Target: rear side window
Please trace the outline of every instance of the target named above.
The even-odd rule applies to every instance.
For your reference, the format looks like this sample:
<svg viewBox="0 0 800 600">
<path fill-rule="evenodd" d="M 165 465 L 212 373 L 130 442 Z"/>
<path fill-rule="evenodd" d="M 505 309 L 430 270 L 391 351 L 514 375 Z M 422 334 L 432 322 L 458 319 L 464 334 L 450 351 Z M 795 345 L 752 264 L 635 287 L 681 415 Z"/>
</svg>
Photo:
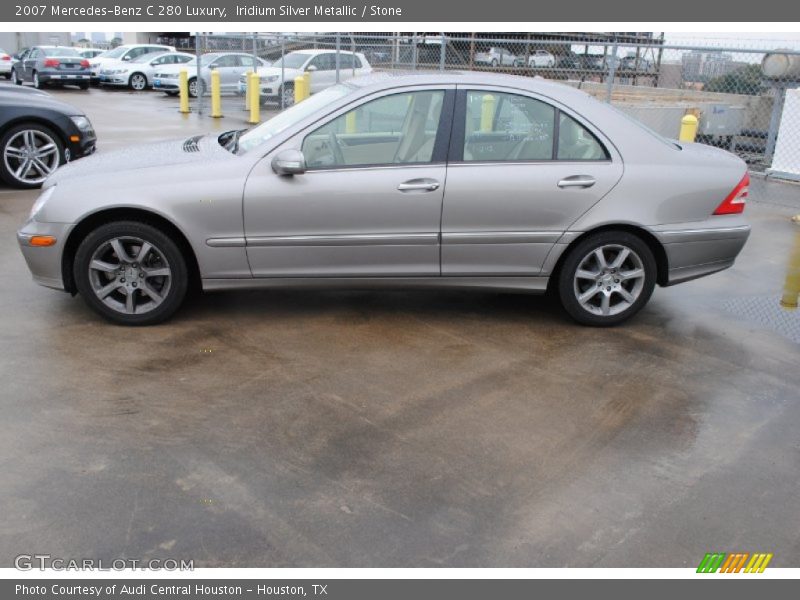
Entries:
<svg viewBox="0 0 800 600">
<path fill-rule="evenodd" d="M 541 101 L 528 97 L 512 94 L 482 91 L 468 91 L 466 99 L 466 116 L 463 160 L 469 161 L 553 160 L 553 143 L 555 128 L 555 108 Z"/>
<path fill-rule="evenodd" d="M 607 160 L 609 157 L 606 150 L 592 133 L 568 115 L 560 111 L 559 120 L 559 133 L 557 155 L 557 160 Z"/>
</svg>

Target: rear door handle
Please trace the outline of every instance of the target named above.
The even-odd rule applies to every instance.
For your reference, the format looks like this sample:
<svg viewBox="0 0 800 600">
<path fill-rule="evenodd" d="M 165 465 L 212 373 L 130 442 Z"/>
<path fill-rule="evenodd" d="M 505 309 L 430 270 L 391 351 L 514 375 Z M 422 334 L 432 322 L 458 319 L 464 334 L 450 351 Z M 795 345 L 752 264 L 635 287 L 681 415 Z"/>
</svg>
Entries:
<svg viewBox="0 0 800 600">
<path fill-rule="evenodd" d="M 557 184 L 559 188 L 569 188 L 573 187 L 586 188 L 593 186 L 596 182 L 595 178 L 589 176 L 577 175 L 560 180 Z"/>
<path fill-rule="evenodd" d="M 399 184 L 397 189 L 402 192 L 420 191 L 425 192 L 434 191 L 438 189 L 440 185 L 438 181 L 422 178 L 424 179 L 413 179 Z"/>
</svg>

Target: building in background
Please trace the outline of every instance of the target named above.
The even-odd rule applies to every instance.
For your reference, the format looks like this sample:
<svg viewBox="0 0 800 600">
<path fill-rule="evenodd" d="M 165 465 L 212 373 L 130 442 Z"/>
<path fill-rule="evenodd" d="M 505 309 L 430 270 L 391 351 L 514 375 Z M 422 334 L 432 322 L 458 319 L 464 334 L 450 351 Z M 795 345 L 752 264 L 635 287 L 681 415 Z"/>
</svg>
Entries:
<svg viewBox="0 0 800 600">
<path fill-rule="evenodd" d="M 0 32 L 0 47 L 11 54 L 19 52 L 23 48 L 40 45 L 52 45 L 71 46 L 71 34 L 68 32 Z"/>
</svg>

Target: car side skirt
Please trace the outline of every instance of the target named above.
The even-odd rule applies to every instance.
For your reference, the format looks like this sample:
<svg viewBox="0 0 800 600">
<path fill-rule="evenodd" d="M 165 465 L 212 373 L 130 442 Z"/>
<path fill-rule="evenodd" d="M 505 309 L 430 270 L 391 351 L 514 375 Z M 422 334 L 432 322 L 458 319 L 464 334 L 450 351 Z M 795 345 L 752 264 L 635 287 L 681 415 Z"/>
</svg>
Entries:
<svg viewBox="0 0 800 600">
<path fill-rule="evenodd" d="M 454 288 L 468 290 L 516 291 L 536 294 L 545 293 L 549 277 L 470 277 L 433 276 L 429 277 L 296 277 L 274 277 L 243 279 L 202 279 L 203 291 L 213 291 L 239 289 L 291 288 L 312 289 L 433 289 Z"/>
</svg>

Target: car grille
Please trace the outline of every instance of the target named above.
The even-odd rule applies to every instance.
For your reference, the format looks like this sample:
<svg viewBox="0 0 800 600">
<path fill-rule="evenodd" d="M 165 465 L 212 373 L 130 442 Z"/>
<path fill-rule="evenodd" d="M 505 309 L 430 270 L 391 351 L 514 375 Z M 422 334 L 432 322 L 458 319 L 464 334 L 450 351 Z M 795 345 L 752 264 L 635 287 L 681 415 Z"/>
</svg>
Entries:
<svg viewBox="0 0 800 600">
<path fill-rule="evenodd" d="M 183 150 L 188 153 L 193 153 L 199 151 L 198 141 L 203 137 L 203 135 L 199 135 L 187 139 L 183 144 Z"/>
</svg>

